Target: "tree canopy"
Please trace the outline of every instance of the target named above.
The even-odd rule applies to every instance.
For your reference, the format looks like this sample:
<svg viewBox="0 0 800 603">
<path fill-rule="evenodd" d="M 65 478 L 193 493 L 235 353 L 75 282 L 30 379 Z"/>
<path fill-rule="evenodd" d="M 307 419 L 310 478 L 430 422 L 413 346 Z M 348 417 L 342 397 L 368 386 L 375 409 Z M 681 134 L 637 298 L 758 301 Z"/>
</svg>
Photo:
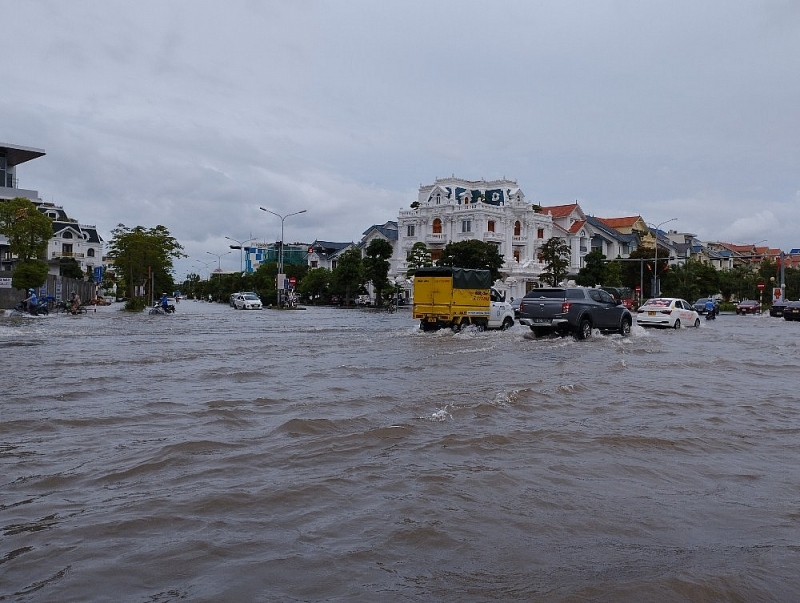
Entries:
<svg viewBox="0 0 800 603">
<path fill-rule="evenodd" d="M 41 259 L 46 257 L 47 244 L 53 235 L 52 219 L 39 211 L 34 203 L 24 197 L 16 197 L 8 201 L 0 202 L 0 233 L 7 238 L 10 252 L 19 258 L 12 277 L 12 287 L 23 289 L 40 286 L 46 279 L 48 268 L 47 263 Z"/>
<path fill-rule="evenodd" d="M 355 248 L 350 248 L 340 255 L 336 268 L 332 272 L 332 285 L 335 291 L 343 295 L 345 300 L 345 305 L 350 305 L 353 294 L 364 282 L 364 274 L 362 257 L 359 249 Z"/>
<path fill-rule="evenodd" d="M 541 279 L 552 286 L 556 286 L 564 280 L 569 274 L 568 269 L 570 265 L 570 249 L 566 242 L 557 237 L 551 237 L 548 241 L 543 244 L 541 248 L 540 254 L 545 267 L 540 276 Z"/>
<path fill-rule="evenodd" d="M 578 275 L 575 280 L 578 285 L 584 286 L 607 285 L 607 265 L 604 261 L 606 257 L 598 250 L 593 250 L 584 257 L 585 266 L 579 270 Z"/>
<path fill-rule="evenodd" d="M 424 242 L 415 242 L 407 256 L 407 261 L 408 269 L 406 273 L 407 278 L 413 276 L 417 269 L 423 267 L 429 267 L 433 266 L 433 263 L 430 252 Z"/>
<path fill-rule="evenodd" d="M 172 276 L 173 261 L 184 256 L 183 248 L 164 226 L 160 225 L 148 229 L 138 225 L 131 229 L 120 223 L 112 232 L 108 254 L 114 261 L 115 270 L 120 281 L 126 283 L 126 292 L 129 297 L 143 297 L 149 289 L 154 298 L 158 291 L 171 291 L 175 288 Z M 153 279 L 153 288 L 151 291 L 149 285 L 151 274 Z"/>
<path fill-rule="evenodd" d="M 493 281 L 501 278 L 500 270 L 503 264 L 503 257 L 496 246 L 476 239 L 449 243 L 445 246 L 437 263 L 440 266 L 456 267 L 473 269 L 490 270 Z"/>
<path fill-rule="evenodd" d="M 382 306 L 383 298 L 383 292 L 391 287 L 388 277 L 388 273 L 390 268 L 390 262 L 387 260 L 393 255 L 393 247 L 387 240 L 380 238 L 376 238 L 371 241 L 366 249 L 366 254 L 363 259 L 364 279 L 367 281 L 371 281 L 376 294 L 376 302 L 378 306 Z"/>
</svg>

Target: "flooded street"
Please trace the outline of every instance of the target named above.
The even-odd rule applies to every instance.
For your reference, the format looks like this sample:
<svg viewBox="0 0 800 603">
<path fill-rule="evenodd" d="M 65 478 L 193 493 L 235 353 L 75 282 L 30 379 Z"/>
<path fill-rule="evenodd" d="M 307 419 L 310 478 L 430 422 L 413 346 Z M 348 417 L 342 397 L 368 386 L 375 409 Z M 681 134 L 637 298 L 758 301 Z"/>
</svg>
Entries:
<svg viewBox="0 0 800 603">
<path fill-rule="evenodd" d="M 566 602 L 797 601 L 800 562 L 800 324 L 769 317 L 724 315 L 695 329 L 649 332 L 635 326 L 630 337 L 596 335 L 592 340 L 535 339 L 519 324 L 507 332 L 422 333 L 406 308 L 392 315 L 368 310 L 236 311 L 226 305 L 183 301 L 172 316 L 129 315 L 114 305 L 83 316 L 0 317 L 3 382 L 0 430 L 0 601 L 28 602 L 317 601 L 515 601 Z"/>
</svg>

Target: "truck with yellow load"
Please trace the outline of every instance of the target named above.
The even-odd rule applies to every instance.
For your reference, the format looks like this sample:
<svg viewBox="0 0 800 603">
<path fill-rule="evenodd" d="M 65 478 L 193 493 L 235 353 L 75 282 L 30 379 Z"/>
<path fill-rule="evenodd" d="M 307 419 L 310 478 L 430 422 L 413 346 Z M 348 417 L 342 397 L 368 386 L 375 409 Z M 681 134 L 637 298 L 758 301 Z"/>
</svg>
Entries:
<svg viewBox="0 0 800 603">
<path fill-rule="evenodd" d="M 480 330 L 490 328 L 507 329 L 514 325 L 514 309 L 493 286 L 490 271 L 450 267 L 428 267 L 416 270 L 413 282 L 413 318 L 420 321 L 420 329 L 427 331 L 449 328 L 457 331 L 472 324 Z"/>
</svg>

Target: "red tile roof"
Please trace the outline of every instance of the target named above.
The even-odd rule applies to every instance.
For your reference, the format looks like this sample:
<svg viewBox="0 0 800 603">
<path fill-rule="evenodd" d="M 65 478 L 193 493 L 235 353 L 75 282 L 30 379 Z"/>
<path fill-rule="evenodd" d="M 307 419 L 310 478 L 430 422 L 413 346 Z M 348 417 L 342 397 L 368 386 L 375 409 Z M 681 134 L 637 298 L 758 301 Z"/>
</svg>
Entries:
<svg viewBox="0 0 800 603">
<path fill-rule="evenodd" d="M 608 218 L 596 218 L 608 226 L 614 229 L 620 228 L 631 227 L 638 221 L 642 218 L 639 216 L 628 216 L 630 217 Z"/>
<path fill-rule="evenodd" d="M 547 214 L 551 214 L 555 218 L 566 217 L 570 215 L 578 206 L 577 202 L 567 205 L 551 206 L 541 207 L 540 213 Z"/>
</svg>

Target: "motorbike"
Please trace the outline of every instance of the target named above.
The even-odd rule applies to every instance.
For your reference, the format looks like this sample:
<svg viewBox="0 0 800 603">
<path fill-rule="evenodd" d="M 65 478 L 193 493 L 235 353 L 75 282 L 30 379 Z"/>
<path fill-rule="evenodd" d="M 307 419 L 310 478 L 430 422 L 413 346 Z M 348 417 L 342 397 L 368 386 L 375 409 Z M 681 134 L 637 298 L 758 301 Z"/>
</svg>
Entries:
<svg viewBox="0 0 800 603">
<path fill-rule="evenodd" d="M 37 303 L 34 307 L 25 307 L 24 303 L 21 300 L 14 308 L 14 310 L 23 313 L 34 315 L 45 315 L 49 314 L 49 308 L 47 302 L 43 300 Z"/>
<path fill-rule="evenodd" d="M 152 315 L 163 315 L 170 314 L 175 312 L 175 306 L 172 304 L 167 305 L 166 308 L 160 305 L 161 304 L 156 304 L 150 309 L 149 314 Z"/>
<path fill-rule="evenodd" d="M 706 312 L 706 320 L 715 320 L 717 312 L 715 308 L 714 310 L 710 310 Z"/>
</svg>

